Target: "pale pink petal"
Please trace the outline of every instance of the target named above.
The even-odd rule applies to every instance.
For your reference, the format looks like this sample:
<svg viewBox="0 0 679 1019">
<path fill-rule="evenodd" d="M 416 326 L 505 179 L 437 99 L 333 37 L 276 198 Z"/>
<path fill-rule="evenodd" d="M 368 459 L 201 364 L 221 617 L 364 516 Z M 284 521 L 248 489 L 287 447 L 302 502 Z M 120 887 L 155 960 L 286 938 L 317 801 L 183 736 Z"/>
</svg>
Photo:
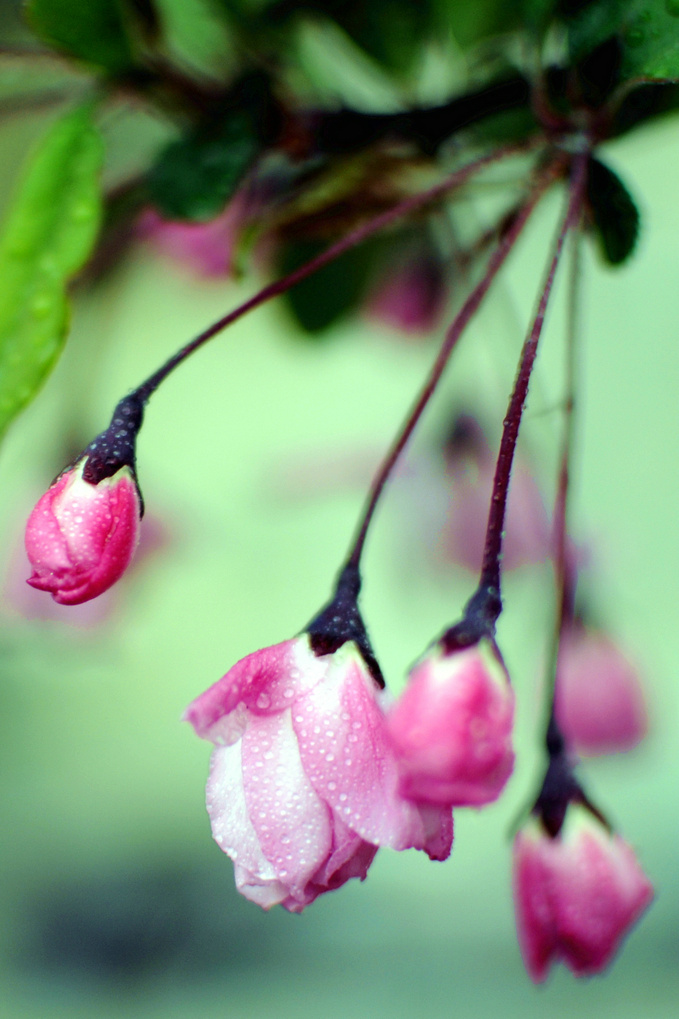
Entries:
<svg viewBox="0 0 679 1019">
<path fill-rule="evenodd" d="M 234 876 L 236 887 L 239 893 L 265 910 L 269 909 L 276 905 L 282 905 L 286 908 L 290 908 L 287 904 L 289 900 L 287 887 L 275 879 L 264 879 L 260 873 L 251 872 L 239 864 L 234 864 Z"/>
<path fill-rule="evenodd" d="M 603 633 L 583 627 L 575 627 L 562 638 L 558 659 L 555 711 L 560 726 L 569 743 L 580 753 L 596 755 L 630 750 L 642 740 L 649 728 L 643 690 L 637 668 L 613 641 Z"/>
<path fill-rule="evenodd" d="M 247 811 L 263 852 L 272 865 L 278 879 L 287 885 L 293 897 L 302 892 L 306 883 L 325 861 L 331 849 L 330 815 L 327 807 L 318 796 L 304 771 L 288 711 L 275 715 L 259 716 L 251 722 L 242 739 L 242 754 L 245 800 Z"/>
<path fill-rule="evenodd" d="M 245 895 L 262 905 L 267 902 L 266 908 L 283 900 L 287 894 L 287 889 L 279 884 L 275 870 L 264 854 L 249 816 L 244 795 L 241 742 L 230 746 L 217 748 L 213 751 L 206 793 L 206 802 L 214 839 L 222 850 L 229 855 L 238 869 L 236 878 L 239 889 Z"/>
</svg>

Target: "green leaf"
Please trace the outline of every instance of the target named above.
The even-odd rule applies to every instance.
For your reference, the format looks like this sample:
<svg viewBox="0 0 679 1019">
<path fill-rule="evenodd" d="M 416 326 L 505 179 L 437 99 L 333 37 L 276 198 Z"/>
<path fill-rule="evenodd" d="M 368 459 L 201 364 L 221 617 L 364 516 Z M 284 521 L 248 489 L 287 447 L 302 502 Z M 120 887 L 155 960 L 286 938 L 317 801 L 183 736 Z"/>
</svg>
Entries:
<svg viewBox="0 0 679 1019">
<path fill-rule="evenodd" d="M 257 156 L 261 145 L 257 128 L 250 113 L 234 110 L 215 130 L 195 132 L 170 144 L 161 154 L 149 174 L 148 183 L 151 199 L 161 212 L 170 218 L 203 221 L 211 219 L 220 212 Z"/>
<path fill-rule="evenodd" d="M 569 28 L 569 46 L 572 58 L 579 59 L 612 35 L 619 37 L 623 46 L 622 75 L 625 79 L 640 77 L 679 79 L 679 0 L 594 0 L 586 5 L 575 5 L 574 13 L 564 12 L 564 18 Z"/>
<path fill-rule="evenodd" d="M 31 400 L 55 363 L 65 340 L 68 317 L 66 284 L 85 262 L 96 239 L 101 213 L 101 202 L 98 183 L 103 151 L 101 139 L 92 122 L 93 106 L 89 103 L 62 117 L 50 130 L 28 164 L 0 236 L 0 435 L 21 409 Z"/>
<path fill-rule="evenodd" d="M 588 165 L 587 198 L 592 226 L 597 236 L 601 253 L 605 261 L 612 265 L 622 264 L 632 253 L 635 247 L 639 231 L 639 212 L 625 185 L 615 173 L 597 159 L 591 158 Z"/>
<path fill-rule="evenodd" d="M 27 0 L 27 18 L 31 27 L 44 42 L 74 57 L 99 67 L 112 74 L 119 74 L 129 70 L 135 64 L 126 25 L 122 0 Z"/>
<path fill-rule="evenodd" d="M 369 273 L 373 263 L 376 247 L 374 243 L 367 243 L 347 252 L 291 289 L 286 296 L 294 315 L 305 332 L 313 336 L 321 334 L 342 317 L 355 309 L 366 289 Z M 285 246 L 280 267 L 282 276 L 296 269 L 320 253 L 328 245 L 308 240 L 300 240 Z"/>
</svg>

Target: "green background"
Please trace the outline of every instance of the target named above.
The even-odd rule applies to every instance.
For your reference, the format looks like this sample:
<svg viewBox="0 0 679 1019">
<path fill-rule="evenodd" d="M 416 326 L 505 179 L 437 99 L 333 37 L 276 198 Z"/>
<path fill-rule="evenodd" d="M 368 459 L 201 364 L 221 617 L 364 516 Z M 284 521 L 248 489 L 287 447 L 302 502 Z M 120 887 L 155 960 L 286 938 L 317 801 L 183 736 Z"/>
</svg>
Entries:
<svg viewBox="0 0 679 1019">
<path fill-rule="evenodd" d="M 203 803 L 209 748 L 178 720 L 187 703 L 244 654 L 297 633 L 326 599 L 361 505 L 363 487 L 380 448 L 388 444 L 435 352 L 433 343 L 406 343 L 362 321 L 344 322 L 320 345 L 300 340 L 281 306 L 262 308 L 194 357 L 153 398 L 139 443 L 139 472 L 149 516 L 161 517 L 171 537 L 169 545 L 118 587 L 115 612 L 96 628 L 25 620 L 4 596 L 0 635 L 0 831 L 0 1013 L 12 1017 L 344 1017 L 637 1016 L 665 1018 L 675 1010 L 678 989 L 677 740 L 679 426 L 679 204 L 676 187 L 679 141 L 676 123 L 670 120 L 610 146 L 606 154 L 640 202 L 644 226 L 637 256 L 623 269 L 609 273 L 588 250 L 584 262 L 581 394 L 574 513 L 578 536 L 591 547 L 594 604 L 601 619 L 639 659 L 646 680 L 652 727 L 648 741 L 632 754 L 585 763 L 581 773 L 592 796 L 634 846 L 657 889 L 657 900 L 608 973 L 589 982 L 556 971 L 545 988 L 534 988 L 524 973 L 515 939 L 509 881 L 511 825 L 534 793 L 540 765 L 534 732 L 542 710 L 539 675 L 550 623 L 549 570 L 525 570 L 508 578 L 499 636 L 518 695 L 517 769 L 501 802 L 481 813 L 458 811 L 452 859 L 435 865 L 419 854 L 380 852 L 365 884 L 351 883 L 296 917 L 277 909 L 267 915 L 234 894 L 231 862 L 212 843 Z M 5 570 L 13 572 L 23 519 L 63 462 L 62 432 L 75 429 L 85 442 L 106 424 L 114 403 L 179 345 L 250 292 L 256 283 L 201 282 L 139 244 L 103 284 L 76 297 L 71 339 L 60 365 L 34 405 L 14 425 L 0 454 Z M 499 429 L 519 348 L 560 210 L 556 194 L 539 211 L 509 268 L 469 332 L 404 470 L 379 513 L 367 550 L 363 605 L 375 648 L 392 689 L 400 688 L 407 664 L 458 614 L 474 579 L 434 561 L 423 470 L 452 406 L 481 407 Z M 564 286 L 557 293 L 526 418 L 525 450 L 533 455 L 549 498 L 555 473 Z M 3 130 L 3 185 L 41 121 L 28 117 Z M 468 222 L 486 222 L 483 193 L 462 213 Z"/>
</svg>

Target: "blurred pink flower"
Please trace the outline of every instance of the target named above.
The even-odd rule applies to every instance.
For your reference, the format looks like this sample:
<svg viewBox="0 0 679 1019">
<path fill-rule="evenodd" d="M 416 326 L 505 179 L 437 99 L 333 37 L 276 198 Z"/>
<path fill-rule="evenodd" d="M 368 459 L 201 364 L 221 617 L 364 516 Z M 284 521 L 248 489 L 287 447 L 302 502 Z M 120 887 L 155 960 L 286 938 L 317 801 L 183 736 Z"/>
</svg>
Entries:
<svg viewBox="0 0 679 1019">
<path fill-rule="evenodd" d="M 447 301 L 447 284 L 443 261 L 433 251 L 417 251 L 406 257 L 401 256 L 387 268 L 367 299 L 365 309 L 366 317 L 408 334 L 428 334 L 436 328 L 442 317 Z"/>
<path fill-rule="evenodd" d="M 388 714 L 388 728 L 398 757 L 403 795 L 416 801 L 450 805 L 480 807 L 496 800 L 501 793 L 513 769 L 512 731 L 514 710 L 514 694 L 504 667 L 490 641 L 484 638 L 473 646 L 447 653 L 440 643 L 431 648 L 412 670 L 408 686 Z"/>
<path fill-rule="evenodd" d="M 446 471 L 450 486 L 450 497 L 438 544 L 441 556 L 477 573 L 481 567 L 497 455 L 492 451 L 477 421 L 472 416 L 462 415 L 456 421 L 451 438 L 445 448 Z M 528 467 L 519 460 L 514 466 L 509 490 L 502 564 L 503 571 L 542 562 L 549 558 L 551 547 L 550 525 L 538 485 Z"/>
<path fill-rule="evenodd" d="M 378 688 L 354 642 L 348 641 L 332 654 L 315 655 L 306 634 L 247 656 L 189 706 L 185 715 L 198 735 L 215 743 L 207 789 L 207 806 L 215 840 L 234 862 L 238 891 L 265 909 L 279 903 L 292 912 L 300 912 L 320 894 L 338 887 L 351 877 L 364 878 L 378 846 L 424 849 L 433 859 L 446 859 L 452 845 L 452 818 L 450 810 L 410 804 L 398 793 L 398 770 L 377 699 Z"/>
<path fill-rule="evenodd" d="M 138 542 L 141 505 L 137 484 L 130 469 L 126 467 L 95 485 L 83 479 L 84 458 L 77 465 L 63 473 L 40 499 L 29 516 L 25 536 L 26 549 L 33 571 L 27 583 L 36 589 L 51 593 L 55 601 L 67 605 L 75 605 L 96 597 L 113 585 L 128 568 Z"/>
<path fill-rule="evenodd" d="M 578 752 L 589 755 L 605 754 L 629 750 L 638 744 L 647 733 L 648 723 L 643 690 L 637 669 L 618 646 L 604 633 L 575 623 L 562 636 L 559 650 L 555 699 L 555 711 L 558 723 L 569 744 Z"/>
<path fill-rule="evenodd" d="M 532 818 L 516 836 L 514 844 L 514 892 L 519 942 L 528 973 L 535 982 L 545 981 L 552 962 L 562 961 L 579 977 L 600 972 L 610 963 L 622 940 L 650 903 L 654 890 L 640 867 L 632 850 L 618 835 L 611 832 L 586 807 L 571 803 L 567 810 L 564 824 L 558 836 L 548 835 L 538 818 Z"/>
</svg>

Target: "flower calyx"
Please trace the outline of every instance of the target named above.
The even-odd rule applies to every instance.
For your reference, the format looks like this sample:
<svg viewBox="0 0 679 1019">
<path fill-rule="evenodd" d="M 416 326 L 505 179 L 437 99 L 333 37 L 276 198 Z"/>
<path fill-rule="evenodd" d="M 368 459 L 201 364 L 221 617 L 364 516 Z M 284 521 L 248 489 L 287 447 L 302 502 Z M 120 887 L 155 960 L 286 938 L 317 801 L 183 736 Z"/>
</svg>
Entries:
<svg viewBox="0 0 679 1019">
<path fill-rule="evenodd" d="M 384 690 L 385 682 L 381 669 L 373 651 L 362 616 L 358 607 L 358 597 L 361 586 L 359 567 L 350 561 L 341 571 L 338 579 L 334 596 L 321 611 L 308 625 L 304 632 L 308 634 L 310 646 L 316 657 L 334 653 L 346 642 L 353 641 L 356 645 L 367 668 L 378 687 Z"/>
</svg>

